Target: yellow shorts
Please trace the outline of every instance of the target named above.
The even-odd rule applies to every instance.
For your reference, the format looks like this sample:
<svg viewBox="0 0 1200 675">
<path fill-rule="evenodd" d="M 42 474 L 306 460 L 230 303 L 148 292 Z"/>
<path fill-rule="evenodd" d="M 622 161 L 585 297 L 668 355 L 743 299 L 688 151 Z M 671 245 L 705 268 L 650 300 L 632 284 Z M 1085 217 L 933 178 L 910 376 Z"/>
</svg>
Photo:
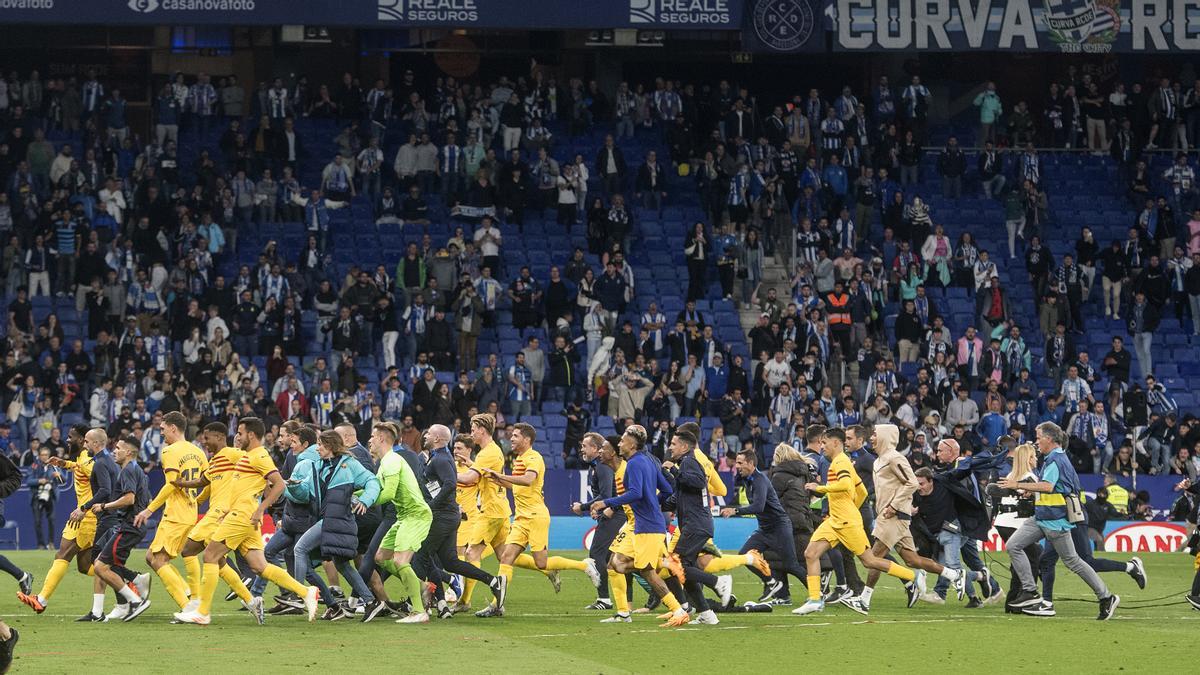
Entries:
<svg viewBox="0 0 1200 675">
<path fill-rule="evenodd" d="M 662 560 L 667 552 L 667 540 L 665 534 L 657 533 L 647 533 L 637 534 L 627 523 L 618 533 L 610 547 L 610 552 L 632 559 L 634 568 L 639 570 L 649 568 L 657 569 L 661 566 Z"/>
<path fill-rule="evenodd" d="M 212 540 L 214 534 L 225 514 L 223 511 L 219 511 L 209 510 L 191 530 L 188 535 L 188 539 L 205 544 Z"/>
<path fill-rule="evenodd" d="M 62 540 L 74 541 L 80 550 L 85 550 L 92 547 L 95 539 L 97 523 L 96 516 L 89 511 L 79 523 L 66 522 L 61 535 Z"/>
<path fill-rule="evenodd" d="M 459 547 L 464 547 L 468 545 L 475 526 L 475 521 L 479 518 L 477 510 L 476 512 L 467 514 L 466 520 L 461 521 L 458 527 L 456 545 Z"/>
<path fill-rule="evenodd" d="M 1200 571 L 1200 553 L 1199 553 L 1195 556 L 1194 563 L 1194 569 L 1198 571 Z"/>
<path fill-rule="evenodd" d="M 514 519 L 509 533 L 505 541 L 505 545 L 517 545 L 523 548 L 527 546 L 531 552 L 545 551 L 548 547 L 549 530 L 551 519 L 548 515 L 529 518 L 521 517 Z"/>
<path fill-rule="evenodd" d="M 154 552 L 163 551 L 172 557 L 178 557 L 195 523 L 184 523 L 162 520 L 159 524 L 154 537 L 149 547 L 149 551 Z"/>
<path fill-rule="evenodd" d="M 510 530 L 510 521 L 506 518 L 478 516 L 470 532 L 467 542 L 469 545 L 490 544 L 497 552 L 506 541 Z"/>
<path fill-rule="evenodd" d="M 261 550 L 265 547 L 260 528 L 250 524 L 249 515 L 231 511 L 218 525 L 212 536 L 211 541 L 219 541 L 232 550 L 237 550 L 243 554 L 251 550 Z"/>
<path fill-rule="evenodd" d="M 812 541 L 823 540 L 828 541 L 832 545 L 841 544 L 855 555 L 861 555 L 869 546 L 867 536 L 861 526 L 853 526 L 842 528 L 834 528 L 826 519 L 812 535 Z"/>
</svg>

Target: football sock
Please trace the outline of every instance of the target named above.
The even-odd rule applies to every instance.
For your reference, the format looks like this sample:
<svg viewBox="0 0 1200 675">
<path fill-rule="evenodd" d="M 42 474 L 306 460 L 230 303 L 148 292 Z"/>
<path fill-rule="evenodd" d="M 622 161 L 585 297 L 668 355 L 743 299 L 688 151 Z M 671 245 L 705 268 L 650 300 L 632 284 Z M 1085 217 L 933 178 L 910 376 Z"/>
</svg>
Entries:
<svg viewBox="0 0 1200 675">
<path fill-rule="evenodd" d="M 220 566 L 219 576 L 237 595 L 243 602 L 250 602 L 252 596 L 249 590 L 242 581 L 235 570 L 230 565 Z"/>
<path fill-rule="evenodd" d="M 750 564 L 748 555 L 729 555 L 711 559 L 708 564 L 704 567 L 704 571 L 715 574 L 736 569 L 743 566 Z"/>
<path fill-rule="evenodd" d="M 907 582 L 915 580 L 915 574 L 911 569 L 895 563 L 892 563 L 886 573 L 891 576 L 895 577 Z"/>
<path fill-rule="evenodd" d="M 184 567 L 186 572 L 188 586 L 191 593 L 192 597 L 197 597 L 201 589 L 201 562 L 199 556 L 191 556 L 183 558 Z"/>
<path fill-rule="evenodd" d="M 168 593 L 181 609 L 188 603 L 188 586 L 177 570 L 172 565 L 168 563 L 159 568 L 156 572 L 162 581 Z M 214 585 L 216 575 L 214 569 Z M 198 593 L 196 597 L 201 597 Z"/>
<path fill-rule="evenodd" d="M 306 594 L 308 589 L 302 584 L 293 579 L 284 569 L 272 564 L 267 564 L 263 571 L 262 577 L 284 589 L 289 590 L 303 598 Z M 215 573 L 213 582 L 215 586 L 217 576 Z"/>
<path fill-rule="evenodd" d="M 813 601 L 817 601 L 821 599 L 821 584 L 819 575 L 807 575 L 807 583 L 809 600 Z"/>
<path fill-rule="evenodd" d="M 219 577 L 219 566 L 215 563 L 205 563 L 203 568 L 198 611 L 200 614 L 207 615 L 211 614 L 211 607 L 217 584 Z M 164 569 L 171 566 L 167 565 Z"/>
<path fill-rule="evenodd" d="M 62 559 L 55 559 L 52 564 L 47 574 L 41 589 L 38 593 L 38 597 L 43 603 L 53 595 L 57 587 L 66 574 L 69 566 L 69 561 Z"/>
<path fill-rule="evenodd" d="M 627 594 L 628 590 L 627 580 L 625 574 L 609 569 L 607 574 L 614 604 L 617 612 L 623 614 L 628 614 L 630 610 L 630 602 Z"/>
<path fill-rule="evenodd" d="M 412 568 L 410 564 L 398 565 L 398 571 L 396 576 L 401 580 L 408 594 L 408 599 L 415 613 L 420 613 L 425 611 L 421 595 L 421 586 L 422 582 Z"/>
<path fill-rule="evenodd" d="M 105 593 L 93 593 L 93 603 L 91 612 L 95 617 L 103 616 L 103 612 Z"/>
<path fill-rule="evenodd" d="M 547 570 L 568 570 L 583 571 L 587 569 L 585 562 L 581 560 L 576 560 L 558 556 L 550 556 L 547 560 Z"/>
</svg>

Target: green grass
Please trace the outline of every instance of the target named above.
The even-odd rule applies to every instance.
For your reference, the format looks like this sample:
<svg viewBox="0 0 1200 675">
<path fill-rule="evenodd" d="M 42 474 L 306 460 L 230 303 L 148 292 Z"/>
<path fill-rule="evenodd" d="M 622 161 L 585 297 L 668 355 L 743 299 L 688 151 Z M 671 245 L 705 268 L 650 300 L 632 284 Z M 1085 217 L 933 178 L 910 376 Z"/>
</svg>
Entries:
<svg viewBox="0 0 1200 675">
<path fill-rule="evenodd" d="M 549 583 L 533 572 L 516 570 L 505 619 L 485 620 L 466 615 L 421 626 L 403 626 L 381 619 L 367 625 L 347 621 L 309 624 L 301 617 L 270 618 L 263 628 L 233 604 L 215 600 L 213 624 L 207 627 L 169 625 L 172 603 L 155 579 L 152 608 L 135 622 L 124 624 L 79 624 L 72 621 L 90 608 L 90 580 L 73 571 L 63 582 L 44 615 L 36 616 L 15 599 L 15 584 L 0 601 L 0 616 L 22 632 L 13 672 L 82 672 L 113 665 L 123 672 L 363 672 L 401 669 L 416 672 L 533 672 L 537 673 L 728 672 L 803 668 L 807 662 L 832 672 L 928 671 L 942 666 L 969 667 L 975 672 L 1068 672 L 1129 670 L 1179 672 L 1199 624 L 1200 614 L 1180 602 L 1192 579 L 1192 557 L 1181 554 L 1145 554 L 1150 584 L 1141 592 L 1125 574 L 1105 574 L 1105 580 L 1123 599 L 1115 619 L 1104 624 L 1095 620 L 1097 605 L 1082 582 L 1060 565 L 1056 590 L 1058 617 L 1049 619 L 1007 616 L 998 605 L 969 611 L 955 602 L 905 609 L 899 583 L 885 576 L 874 598 L 870 618 L 838 606 L 808 617 L 796 617 L 783 607 L 770 614 L 723 614 L 720 625 L 663 630 L 652 616 L 636 615 L 632 624 L 600 625 L 605 613 L 582 610 L 595 594 L 582 573 L 565 573 L 562 594 L 555 596 Z M 9 553 L 10 560 L 34 573 L 36 592 L 53 554 L 42 551 Z M 735 592 L 744 599 L 756 598 L 761 587 L 747 571 L 736 572 Z M 1000 553 L 990 565 L 1005 582 L 1007 557 Z M 484 588 L 474 599 L 479 608 L 488 596 Z M 646 597 L 636 588 L 635 607 Z"/>
</svg>

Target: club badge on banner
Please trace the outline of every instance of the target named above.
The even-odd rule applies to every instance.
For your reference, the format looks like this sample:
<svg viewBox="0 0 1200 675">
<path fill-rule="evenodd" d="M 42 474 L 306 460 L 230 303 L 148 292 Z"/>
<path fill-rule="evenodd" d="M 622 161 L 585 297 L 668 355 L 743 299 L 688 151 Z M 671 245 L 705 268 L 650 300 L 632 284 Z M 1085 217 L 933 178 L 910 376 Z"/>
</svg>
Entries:
<svg viewBox="0 0 1200 675">
<path fill-rule="evenodd" d="M 747 0 L 744 13 L 743 46 L 748 51 L 772 53 L 791 53 L 807 51 L 823 51 L 825 47 L 825 29 L 823 23 L 824 0 Z"/>
</svg>

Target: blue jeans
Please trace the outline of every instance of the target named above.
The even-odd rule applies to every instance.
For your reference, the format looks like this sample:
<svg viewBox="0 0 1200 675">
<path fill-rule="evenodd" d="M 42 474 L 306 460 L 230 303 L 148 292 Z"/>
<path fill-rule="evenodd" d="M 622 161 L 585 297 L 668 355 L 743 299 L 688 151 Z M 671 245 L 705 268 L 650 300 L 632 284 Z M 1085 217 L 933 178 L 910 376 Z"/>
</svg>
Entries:
<svg viewBox="0 0 1200 675">
<path fill-rule="evenodd" d="M 959 532 L 952 532 L 944 528 L 938 533 L 937 538 L 942 550 L 938 561 L 945 567 L 963 571 L 963 562 L 961 556 L 967 541 L 974 541 L 965 537 Z M 968 597 L 976 598 L 973 582 L 977 580 L 979 576 L 976 571 L 968 571 L 965 586 Z M 945 576 L 941 576 L 934 590 L 936 594 L 944 598 L 949 587 L 949 582 Z"/>
<path fill-rule="evenodd" d="M 283 567 L 291 571 L 295 566 L 292 552 L 295 539 L 292 535 L 278 529 L 267 543 L 264 549 L 264 556 L 268 563 Z M 313 569 L 308 569 L 304 580 L 310 585 L 318 586 L 322 597 L 329 597 L 328 587 L 324 580 Z M 268 581 L 259 575 L 250 587 L 251 594 L 260 597 L 264 594 Z M 294 579 L 300 580 L 301 577 L 293 576 Z"/>
</svg>

